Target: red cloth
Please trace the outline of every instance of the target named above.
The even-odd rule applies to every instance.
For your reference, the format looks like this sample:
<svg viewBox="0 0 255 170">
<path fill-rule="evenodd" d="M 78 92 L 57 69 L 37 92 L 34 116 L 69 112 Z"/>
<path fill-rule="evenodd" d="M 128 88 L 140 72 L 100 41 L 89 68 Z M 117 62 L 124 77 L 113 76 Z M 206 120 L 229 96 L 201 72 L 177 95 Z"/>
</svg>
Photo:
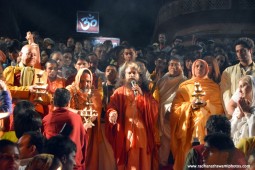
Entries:
<svg viewBox="0 0 255 170">
<path fill-rule="evenodd" d="M 124 165 L 127 158 L 126 142 L 125 129 L 125 114 L 126 108 L 125 103 L 126 97 L 124 93 L 126 87 L 123 86 L 117 89 L 116 89 L 114 93 L 111 97 L 108 107 L 106 115 L 106 136 L 112 146 L 114 153 L 114 155 L 118 165 Z M 143 119 L 146 130 L 147 138 L 147 153 L 149 154 L 156 153 L 158 141 L 158 139 L 156 127 L 156 123 L 158 115 L 158 104 L 156 100 L 152 97 L 150 93 L 144 92 L 143 91 L 144 95 L 137 95 L 137 105 Z M 117 124 L 115 126 L 109 122 L 109 114 L 112 110 L 116 110 L 118 114 Z"/>
<path fill-rule="evenodd" d="M 244 153 L 243 153 L 239 150 L 236 148 L 235 148 L 230 155 L 230 162 L 227 163 L 230 165 L 242 165 L 240 166 L 244 165 L 247 165 L 247 163 L 245 159 Z M 198 154 L 197 165 L 203 165 L 203 155 L 202 155 L 205 149 L 204 144 L 202 144 L 200 145 L 194 146 L 193 148 L 197 153 Z M 227 168 L 231 170 L 237 169 L 238 170 L 242 170 L 245 168 Z M 204 169 L 202 168 L 197 168 L 200 169 Z"/>
<path fill-rule="evenodd" d="M 49 113 L 48 115 L 43 118 L 44 134 L 46 137 L 48 139 L 59 134 L 64 124 L 66 123 L 72 126 L 73 127 L 73 131 L 70 135 L 71 140 L 76 144 L 77 149 L 76 156 L 75 161 L 76 159 L 76 165 L 75 169 L 82 170 L 86 169 L 85 168 L 85 158 L 86 140 L 86 136 L 85 129 L 84 129 L 81 117 L 77 114 L 70 111 L 64 108 L 58 108 Z"/>
<path fill-rule="evenodd" d="M 193 149 L 197 152 L 198 156 L 197 165 L 203 165 L 203 157 L 202 153 L 203 153 L 205 149 L 204 144 L 199 145 L 193 146 Z"/>
<path fill-rule="evenodd" d="M 96 88 L 94 89 L 98 89 L 98 77 L 94 72 L 93 74 L 93 80 L 92 85 Z"/>
<path fill-rule="evenodd" d="M 1 50 L 0 51 L 0 63 L 5 63 L 6 61 L 6 57 L 5 53 Z"/>
<path fill-rule="evenodd" d="M 57 88 L 64 88 L 66 86 L 65 83 L 65 79 L 63 78 L 57 77 L 54 81 L 50 81 L 49 79 L 47 80 L 48 88 L 49 89 L 47 89 L 49 93 L 53 95 Z"/>
</svg>

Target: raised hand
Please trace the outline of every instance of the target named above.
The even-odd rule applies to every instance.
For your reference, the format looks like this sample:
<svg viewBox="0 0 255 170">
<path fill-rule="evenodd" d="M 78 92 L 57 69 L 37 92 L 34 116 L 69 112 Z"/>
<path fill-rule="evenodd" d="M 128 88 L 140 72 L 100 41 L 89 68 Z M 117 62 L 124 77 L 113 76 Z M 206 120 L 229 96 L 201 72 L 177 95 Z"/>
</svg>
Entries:
<svg viewBox="0 0 255 170">
<path fill-rule="evenodd" d="M 134 84 L 136 85 L 132 86 L 132 90 L 135 91 L 136 91 L 140 94 L 143 95 L 143 94 L 142 90 L 138 84 Z"/>
<path fill-rule="evenodd" d="M 252 103 L 248 100 L 244 98 L 240 98 L 238 102 L 237 101 L 237 105 L 239 108 L 241 113 L 240 116 L 241 117 L 245 115 L 250 112 L 250 107 L 251 109 L 250 104 Z"/>
</svg>

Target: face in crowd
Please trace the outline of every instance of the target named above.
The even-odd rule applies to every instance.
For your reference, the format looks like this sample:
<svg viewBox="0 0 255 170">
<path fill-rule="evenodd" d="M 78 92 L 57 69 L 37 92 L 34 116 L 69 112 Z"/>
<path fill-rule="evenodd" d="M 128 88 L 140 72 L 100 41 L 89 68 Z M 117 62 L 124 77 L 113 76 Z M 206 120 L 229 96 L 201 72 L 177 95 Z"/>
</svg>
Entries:
<svg viewBox="0 0 255 170">
<path fill-rule="evenodd" d="M 129 49 L 124 49 L 123 53 L 123 57 L 126 62 L 131 61 L 135 60 L 134 59 L 134 52 L 131 48 Z"/>
<path fill-rule="evenodd" d="M 104 60 L 106 53 L 106 48 L 104 46 L 100 46 L 96 48 L 95 51 L 94 51 L 97 56 L 99 60 Z"/>
<path fill-rule="evenodd" d="M 114 82 L 116 80 L 117 76 L 117 71 L 116 67 L 112 66 L 107 66 L 105 71 L 105 75 L 106 79 L 110 81 L 110 82 Z"/>
<path fill-rule="evenodd" d="M 21 61 L 24 65 L 28 66 L 32 66 L 31 67 L 35 65 L 36 61 L 35 57 L 37 56 L 33 53 L 36 52 L 33 50 L 35 50 L 32 46 L 28 45 L 27 45 L 23 47 L 21 51 Z"/>
<path fill-rule="evenodd" d="M 71 38 L 68 38 L 67 42 L 67 46 L 68 48 L 72 48 L 75 44 L 74 43 L 74 39 L 70 37 Z"/>
<path fill-rule="evenodd" d="M 137 68 L 130 66 L 126 68 L 125 73 L 125 79 L 126 83 L 130 84 L 131 81 L 134 80 L 137 82 L 139 81 L 139 73 Z"/>
<path fill-rule="evenodd" d="M 204 63 L 201 61 L 197 61 L 195 64 L 195 68 L 194 72 L 196 77 L 203 78 L 205 75 L 206 77 L 206 67 L 205 63 Z"/>
<path fill-rule="evenodd" d="M 246 62 L 251 60 L 252 58 L 252 49 L 245 48 L 244 46 L 240 44 L 241 45 L 236 45 L 235 48 L 236 53 L 237 57 L 237 59 L 241 62 Z"/>
<path fill-rule="evenodd" d="M 10 146 L 7 146 L 1 151 L 0 156 L 0 165 L 1 169 L 6 170 L 18 170 L 19 168 L 20 161 L 20 157 L 18 147 L 13 145 L 8 145 Z"/>
<path fill-rule="evenodd" d="M 58 67 L 58 69 L 61 69 L 62 68 L 64 63 L 62 54 L 60 53 L 54 53 L 51 58 L 56 61 L 57 61 Z"/>
<path fill-rule="evenodd" d="M 45 52 L 47 51 L 42 51 L 40 56 L 41 58 L 41 63 L 46 63 L 49 57 L 47 53 Z"/>
<path fill-rule="evenodd" d="M 89 68 L 89 63 L 88 62 L 84 60 L 78 59 L 74 66 L 77 71 L 78 71 L 83 68 Z"/>
<path fill-rule="evenodd" d="M 226 57 L 223 55 L 220 54 L 216 56 L 216 60 L 220 68 L 222 68 L 223 67 L 225 62 L 226 62 Z"/>
<path fill-rule="evenodd" d="M 169 62 L 168 69 L 170 76 L 174 77 L 179 76 L 182 72 L 182 68 L 180 62 L 176 60 L 170 60 Z"/>
<path fill-rule="evenodd" d="M 62 169 L 69 170 L 73 170 L 75 165 L 76 165 L 75 159 L 76 155 L 75 151 L 72 151 L 68 156 L 66 160 L 63 160 L 64 164 L 63 164 L 65 168 Z"/>
<path fill-rule="evenodd" d="M 70 66 L 72 62 L 72 54 L 70 53 L 64 53 L 63 56 L 63 61 L 65 66 Z"/>
<path fill-rule="evenodd" d="M 46 66 L 45 70 L 47 73 L 49 78 L 52 79 L 56 78 L 57 77 L 57 73 L 58 67 L 56 63 L 46 63 L 45 68 Z"/>
<path fill-rule="evenodd" d="M 160 44 L 164 44 L 166 42 L 166 38 L 165 34 L 159 34 L 158 39 L 158 40 Z"/>
<path fill-rule="evenodd" d="M 188 71 L 189 69 L 191 72 L 193 61 L 188 59 L 189 60 L 184 61 L 186 62 L 184 63 Z"/>
<path fill-rule="evenodd" d="M 166 68 L 166 60 L 161 58 L 158 58 L 155 62 L 155 67 L 157 70 L 164 71 Z"/>
<path fill-rule="evenodd" d="M 30 136 L 28 135 L 24 135 L 18 140 L 18 144 L 20 153 L 20 159 L 24 159 L 33 157 L 34 155 L 35 157 L 35 153 L 36 147 L 34 145 L 30 145 Z"/>
<path fill-rule="evenodd" d="M 92 85 L 92 82 L 90 74 L 86 72 L 84 72 L 81 77 L 80 80 L 79 87 L 82 91 L 86 91 L 90 89 L 91 89 Z"/>
<path fill-rule="evenodd" d="M 248 100 L 252 101 L 252 88 L 251 79 L 247 76 L 243 78 L 239 81 L 239 90 L 240 96 L 241 98 L 250 99 Z"/>
<path fill-rule="evenodd" d="M 84 40 L 83 44 L 83 48 L 87 51 L 90 52 L 91 50 L 91 46 L 92 48 L 91 42 L 88 40 Z"/>
<path fill-rule="evenodd" d="M 95 72 L 98 66 L 98 57 L 95 55 L 90 55 L 88 56 L 89 60 L 89 68 L 92 72 L 93 74 Z"/>
</svg>

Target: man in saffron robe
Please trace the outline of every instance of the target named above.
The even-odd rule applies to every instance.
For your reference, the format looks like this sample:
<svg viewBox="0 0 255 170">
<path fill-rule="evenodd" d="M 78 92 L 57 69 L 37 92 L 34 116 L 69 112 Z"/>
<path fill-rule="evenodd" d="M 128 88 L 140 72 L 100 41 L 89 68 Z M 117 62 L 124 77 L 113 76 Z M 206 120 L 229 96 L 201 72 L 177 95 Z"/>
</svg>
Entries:
<svg viewBox="0 0 255 170">
<path fill-rule="evenodd" d="M 15 104 L 17 101 L 22 100 L 28 100 L 33 102 L 36 97 L 36 93 L 35 95 L 36 89 L 34 88 L 38 85 L 36 85 L 39 81 L 39 80 L 36 75 L 38 74 L 42 74 L 42 79 L 41 77 L 40 81 L 47 82 L 47 74 L 41 70 L 33 67 L 35 66 L 36 60 L 35 56 L 32 53 L 33 47 L 30 45 L 27 45 L 23 46 L 20 52 L 21 60 L 18 66 L 9 66 L 4 70 L 3 74 L 4 78 L 9 90 L 10 90 L 11 94 L 13 100 L 11 101 Z M 37 111 L 41 113 L 44 112 L 43 110 L 36 108 Z M 12 114 L 10 117 L 10 124 L 12 124 Z"/>
<path fill-rule="evenodd" d="M 148 88 L 148 81 L 145 77 L 143 72 L 139 74 L 138 69 L 139 71 L 138 65 L 134 62 L 127 62 L 121 72 L 119 83 L 120 87 L 116 89 L 112 96 L 111 96 L 106 115 L 106 136 L 113 148 L 115 158 L 117 165 L 117 169 L 131 169 L 133 168 L 137 170 L 144 169 L 148 170 L 153 169 L 158 169 L 157 159 L 158 153 L 157 153 L 159 142 L 159 138 L 156 126 L 158 115 L 158 103 L 151 95 Z"/>
<path fill-rule="evenodd" d="M 193 140 L 197 140 L 202 143 L 205 136 L 205 132 L 204 130 L 207 120 L 210 115 L 216 114 L 220 114 L 224 113 L 220 93 L 221 95 L 219 85 L 214 82 L 210 79 L 207 76 L 209 70 L 208 65 L 204 60 L 198 59 L 193 63 L 192 68 L 192 72 L 193 76 L 191 79 L 184 82 L 180 85 L 172 104 L 170 119 L 170 133 L 171 139 L 170 144 L 170 148 L 173 154 L 175 162 L 174 165 L 174 170 L 183 169 L 184 165 L 185 158 L 190 148 L 191 150 Z M 200 107 L 195 103 L 195 99 L 191 96 L 194 92 L 194 86 L 195 82 L 200 83 L 202 90 L 205 92 L 205 96 L 201 97 L 201 103 Z"/>
<path fill-rule="evenodd" d="M 45 70 L 48 76 L 47 83 L 48 85 L 47 90 L 48 94 L 47 98 L 49 109 L 51 112 L 53 108 L 53 95 L 57 88 L 65 88 L 65 79 L 57 76 L 58 66 L 56 61 L 51 59 L 45 63 Z"/>
<path fill-rule="evenodd" d="M 70 91 L 71 95 L 70 108 L 81 111 L 82 110 L 86 108 L 87 109 L 91 109 L 89 108 L 90 106 L 86 103 L 90 100 L 91 100 L 93 104 L 91 105 L 92 109 L 96 111 L 98 115 L 99 116 L 91 118 L 94 124 L 93 128 L 91 128 L 92 126 L 88 124 L 84 124 L 87 134 L 88 139 L 87 143 L 86 152 L 86 159 L 85 161 L 86 169 L 91 169 L 95 170 L 100 169 L 101 165 L 104 163 L 100 161 L 100 156 L 105 153 L 100 152 L 100 146 L 102 142 L 102 136 L 101 125 L 100 121 L 102 108 L 102 97 L 100 93 L 99 93 L 97 88 L 96 90 L 92 84 L 93 82 L 93 75 L 91 71 L 89 69 L 85 68 L 80 68 L 82 69 L 79 69 L 75 78 L 75 81 L 70 85 L 65 88 Z M 96 117 L 97 119 L 95 122 Z M 107 169 L 106 167 L 103 168 Z"/>
<path fill-rule="evenodd" d="M 167 73 L 159 80 L 157 84 L 157 88 L 159 89 L 159 121 L 160 139 L 159 160 L 160 165 L 163 166 L 167 166 L 168 164 L 168 160 L 170 152 L 170 147 L 169 145 L 171 137 L 170 138 L 170 133 L 169 118 L 172 102 L 175 96 L 177 90 L 180 84 L 187 79 L 183 74 L 180 60 L 177 58 L 172 57 L 169 61 L 168 64 L 168 73 Z"/>
<path fill-rule="evenodd" d="M 3 73 L 6 82 L 11 93 L 13 99 L 24 99 L 28 100 L 34 97 L 35 96 L 31 94 L 36 91 L 35 90 L 34 88 L 36 84 L 39 80 L 35 75 L 42 72 L 42 70 L 34 68 L 35 60 L 34 55 L 33 57 L 32 51 L 33 47 L 30 45 L 26 45 L 22 47 L 20 55 L 21 55 L 21 61 L 18 66 L 10 66 L 5 69 Z M 47 78 L 47 74 L 43 73 L 41 80 L 42 81 L 46 82 Z"/>
<path fill-rule="evenodd" d="M 77 114 L 73 112 L 67 107 L 70 100 L 70 92 L 67 90 L 63 88 L 58 88 L 55 92 L 53 100 L 55 106 L 53 111 L 43 118 L 44 134 L 46 137 L 48 139 L 60 133 L 65 124 L 72 128 L 72 131 L 69 136 L 72 141 L 76 144 L 77 150 L 75 159 L 76 163 L 76 165 L 74 169 L 79 170 L 84 170 L 85 168 L 85 160 L 86 138 L 86 134 L 81 117 Z"/>
</svg>

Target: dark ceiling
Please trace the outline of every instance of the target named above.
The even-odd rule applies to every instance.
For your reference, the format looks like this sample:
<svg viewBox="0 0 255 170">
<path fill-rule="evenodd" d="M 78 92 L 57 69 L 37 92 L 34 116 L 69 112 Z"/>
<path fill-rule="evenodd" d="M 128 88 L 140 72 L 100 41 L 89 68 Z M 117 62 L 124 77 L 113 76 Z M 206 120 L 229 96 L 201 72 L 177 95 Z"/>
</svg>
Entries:
<svg viewBox="0 0 255 170">
<path fill-rule="evenodd" d="M 129 41 L 132 45 L 139 46 L 144 46 L 149 44 L 153 35 L 154 27 L 159 7 L 160 7 L 160 0 L 7 0 L 0 0 L 0 36 L 7 36 L 21 40 L 25 40 L 25 35 L 27 31 L 38 31 L 42 37 L 49 37 L 56 40 L 65 41 L 68 36 L 73 36 L 75 39 L 80 40 L 89 37 L 99 36 L 112 37 L 116 37 Z M 76 11 L 95 11 L 100 13 L 100 34 L 92 34 L 76 33 Z"/>
</svg>

